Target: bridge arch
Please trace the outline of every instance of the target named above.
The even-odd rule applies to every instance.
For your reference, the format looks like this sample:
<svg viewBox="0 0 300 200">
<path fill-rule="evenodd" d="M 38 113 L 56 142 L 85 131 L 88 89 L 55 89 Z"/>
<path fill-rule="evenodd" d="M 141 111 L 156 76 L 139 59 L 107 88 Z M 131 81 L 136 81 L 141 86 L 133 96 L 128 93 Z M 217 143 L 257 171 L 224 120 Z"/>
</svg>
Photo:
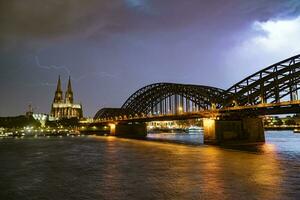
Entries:
<svg viewBox="0 0 300 200">
<path fill-rule="evenodd" d="M 226 90 L 208 86 L 171 83 L 156 83 L 148 85 L 138 90 L 128 98 L 121 108 L 106 108 L 99 110 L 95 116 L 96 119 L 103 118 L 121 117 L 123 116 L 127 117 L 142 114 L 142 116 L 149 114 L 178 114 L 178 106 L 185 112 L 189 112 L 214 108 L 224 108 L 236 105 L 244 106 L 247 105 L 255 105 L 263 103 L 279 103 L 283 101 L 291 101 L 298 100 L 298 91 L 300 87 L 300 54 L 272 65 L 253 74 L 247 77 Z"/>
<path fill-rule="evenodd" d="M 235 84 L 227 90 L 227 94 L 231 94 L 225 102 L 224 106 L 232 106 L 233 104 L 244 105 L 254 105 L 262 103 L 277 103 L 281 101 L 285 98 L 288 98 L 288 100 L 298 100 L 298 96 L 297 91 L 299 89 L 300 77 L 300 55 L 297 55 L 272 65 L 253 74 Z"/>
<path fill-rule="evenodd" d="M 126 117 L 134 114 L 131 110 L 127 109 L 117 108 L 102 108 L 95 114 L 94 119 L 115 119 L 115 117 L 122 117 L 126 116 Z"/>
<path fill-rule="evenodd" d="M 224 100 L 224 95 L 225 91 L 221 89 L 213 87 L 198 85 L 179 84 L 173 83 L 155 83 L 146 86 L 138 90 L 126 100 L 121 109 L 127 109 L 132 111 L 135 113 L 142 113 L 146 114 L 150 113 L 155 114 L 167 114 L 171 112 L 176 113 L 180 107 L 183 111 L 193 111 L 193 105 L 197 110 L 202 109 L 207 109 L 213 106 L 219 107 Z"/>
</svg>

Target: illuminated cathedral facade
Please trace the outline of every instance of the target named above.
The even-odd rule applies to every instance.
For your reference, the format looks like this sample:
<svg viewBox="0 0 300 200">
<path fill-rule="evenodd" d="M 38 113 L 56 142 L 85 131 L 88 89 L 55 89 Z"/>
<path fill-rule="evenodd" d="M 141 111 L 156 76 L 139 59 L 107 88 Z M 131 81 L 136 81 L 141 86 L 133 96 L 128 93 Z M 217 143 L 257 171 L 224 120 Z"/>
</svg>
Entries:
<svg viewBox="0 0 300 200">
<path fill-rule="evenodd" d="M 63 97 L 63 92 L 61 88 L 61 84 L 60 75 L 58 79 L 57 87 L 52 105 L 51 109 L 51 113 L 50 115 L 56 119 L 67 118 L 76 118 L 80 119 L 83 115 L 82 106 L 81 104 L 75 104 L 73 100 L 73 94 L 70 76 L 69 79 L 67 89 L 64 96 Z"/>
</svg>

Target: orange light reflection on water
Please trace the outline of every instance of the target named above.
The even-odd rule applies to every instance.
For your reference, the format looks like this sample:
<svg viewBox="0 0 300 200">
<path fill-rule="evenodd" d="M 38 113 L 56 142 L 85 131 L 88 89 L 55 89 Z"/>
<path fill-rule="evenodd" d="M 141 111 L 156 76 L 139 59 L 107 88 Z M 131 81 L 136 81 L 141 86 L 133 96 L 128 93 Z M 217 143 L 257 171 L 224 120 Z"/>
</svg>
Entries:
<svg viewBox="0 0 300 200">
<path fill-rule="evenodd" d="M 268 153 L 274 153 L 278 150 L 277 149 L 275 144 L 268 143 L 266 143 L 262 145 L 262 148 L 263 152 Z"/>
</svg>

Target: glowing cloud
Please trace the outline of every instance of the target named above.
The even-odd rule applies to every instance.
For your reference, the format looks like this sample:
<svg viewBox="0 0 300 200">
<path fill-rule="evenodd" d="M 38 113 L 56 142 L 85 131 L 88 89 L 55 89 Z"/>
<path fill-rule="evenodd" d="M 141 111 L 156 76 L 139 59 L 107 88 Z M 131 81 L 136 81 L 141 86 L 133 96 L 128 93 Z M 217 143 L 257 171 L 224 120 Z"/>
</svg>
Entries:
<svg viewBox="0 0 300 200">
<path fill-rule="evenodd" d="M 227 52 L 226 57 L 226 63 L 227 71 L 239 71 L 240 73 L 230 74 L 231 77 L 237 74 L 239 77 L 235 77 L 236 79 L 240 78 L 240 74 L 249 75 L 267 66 L 286 58 L 296 55 L 300 53 L 300 16 L 294 19 L 276 20 L 271 20 L 264 22 L 254 22 L 251 27 L 251 37 L 243 41 Z"/>
<path fill-rule="evenodd" d="M 266 34 L 255 37 L 245 44 L 247 48 L 247 45 L 254 46 L 258 46 L 262 47 L 265 51 L 272 52 L 276 52 L 281 51 L 293 53 L 299 53 L 300 47 L 300 36 L 299 38 L 300 32 L 300 17 L 290 20 L 278 21 L 256 22 L 254 24 L 254 30 L 262 31 Z"/>
</svg>

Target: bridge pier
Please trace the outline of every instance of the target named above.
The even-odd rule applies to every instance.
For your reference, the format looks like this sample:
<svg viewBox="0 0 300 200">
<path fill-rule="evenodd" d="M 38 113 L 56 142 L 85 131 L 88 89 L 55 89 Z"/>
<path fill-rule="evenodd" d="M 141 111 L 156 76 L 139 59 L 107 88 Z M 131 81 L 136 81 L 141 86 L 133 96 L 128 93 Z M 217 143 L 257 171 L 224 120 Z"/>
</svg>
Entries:
<svg viewBox="0 0 300 200">
<path fill-rule="evenodd" d="M 225 144 L 242 144 L 259 143 L 265 141 L 264 131 L 262 119 L 257 117 L 248 117 L 236 120 L 219 119 L 221 120 L 211 119 L 203 119 L 204 133 L 204 144 L 214 144 L 218 145 Z"/>
<path fill-rule="evenodd" d="M 117 137 L 136 138 L 145 138 L 147 134 L 146 124 L 144 123 L 137 123 L 131 122 L 133 123 L 126 123 L 110 124 L 110 135 L 117 136 Z"/>
</svg>

